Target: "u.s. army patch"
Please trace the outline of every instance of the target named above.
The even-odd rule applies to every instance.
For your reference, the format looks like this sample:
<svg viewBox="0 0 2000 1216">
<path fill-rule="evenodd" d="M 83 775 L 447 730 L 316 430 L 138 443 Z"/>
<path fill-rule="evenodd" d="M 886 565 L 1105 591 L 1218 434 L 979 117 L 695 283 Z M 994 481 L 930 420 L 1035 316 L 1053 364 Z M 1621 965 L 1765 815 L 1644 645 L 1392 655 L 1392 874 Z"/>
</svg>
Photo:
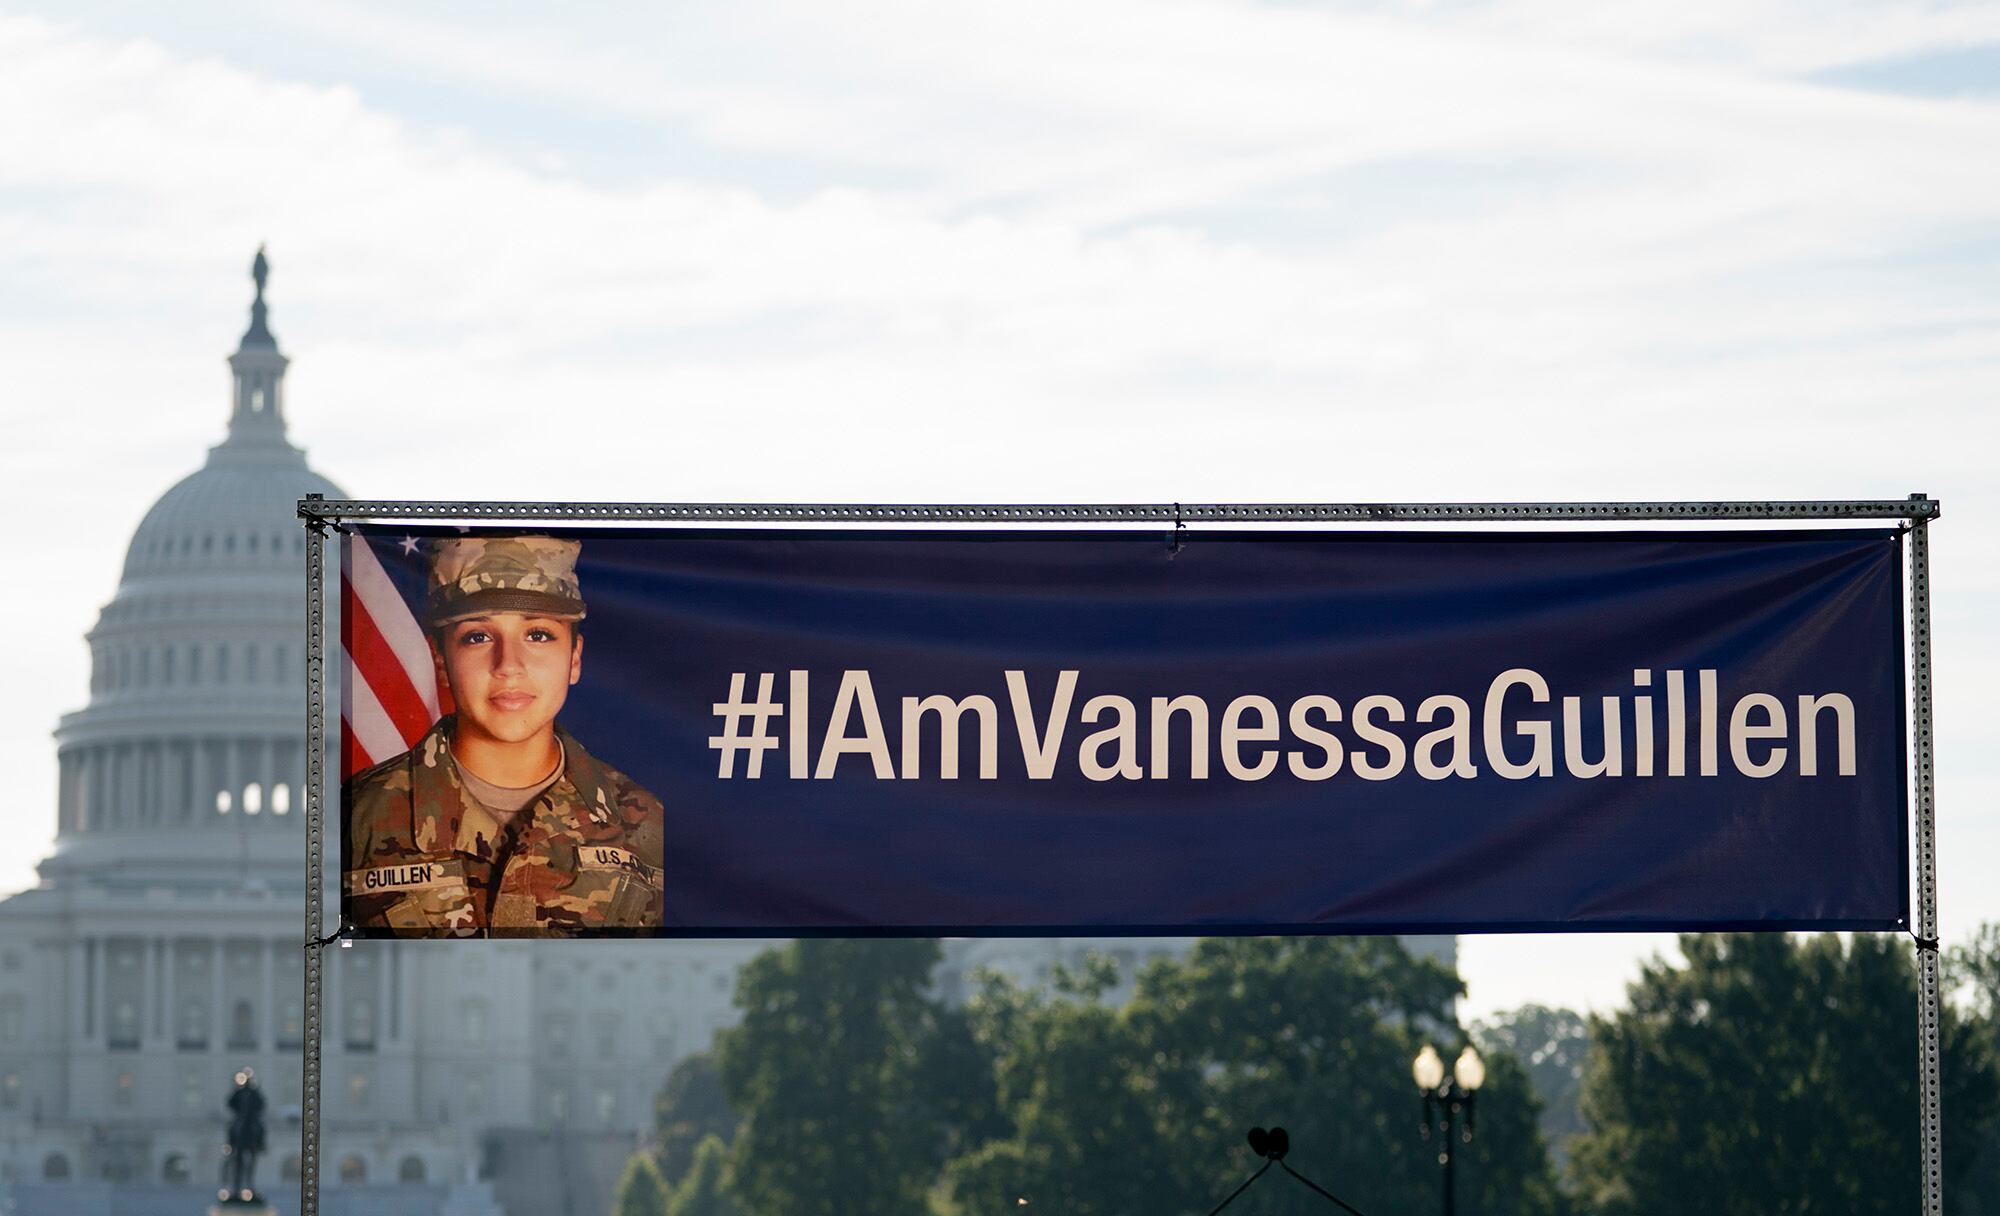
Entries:
<svg viewBox="0 0 2000 1216">
<path fill-rule="evenodd" d="M 657 882 L 655 869 L 641 861 L 630 850 L 609 846 L 582 845 L 577 850 L 579 868 L 622 870 L 651 882 Z"/>
</svg>

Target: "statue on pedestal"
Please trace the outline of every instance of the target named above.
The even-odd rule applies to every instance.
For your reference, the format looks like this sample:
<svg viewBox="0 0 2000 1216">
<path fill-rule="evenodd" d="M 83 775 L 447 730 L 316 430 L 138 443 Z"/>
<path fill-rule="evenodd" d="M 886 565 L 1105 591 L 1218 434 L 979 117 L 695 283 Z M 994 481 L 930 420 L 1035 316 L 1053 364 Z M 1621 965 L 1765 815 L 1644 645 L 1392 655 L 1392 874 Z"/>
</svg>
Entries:
<svg viewBox="0 0 2000 1216">
<path fill-rule="evenodd" d="M 253 1070 L 246 1067 L 235 1074 L 236 1088 L 227 1100 L 230 1116 L 223 1155 L 222 1172 L 224 1183 L 219 1195 L 223 1207 L 264 1207 L 264 1202 L 254 1189 L 254 1172 L 257 1157 L 265 1151 L 266 1140 L 263 1116 L 266 1102 L 257 1085 Z"/>
</svg>

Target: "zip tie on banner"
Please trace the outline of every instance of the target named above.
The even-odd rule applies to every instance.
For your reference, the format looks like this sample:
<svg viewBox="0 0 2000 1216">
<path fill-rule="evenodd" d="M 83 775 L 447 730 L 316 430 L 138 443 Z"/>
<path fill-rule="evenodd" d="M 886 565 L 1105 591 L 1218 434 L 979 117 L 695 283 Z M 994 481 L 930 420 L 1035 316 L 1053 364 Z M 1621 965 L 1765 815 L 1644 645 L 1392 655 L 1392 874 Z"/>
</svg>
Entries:
<svg viewBox="0 0 2000 1216">
<path fill-rule="evenodd" d="M 1909 935 L 1919 950 L 1928 950 L 1935 953 L 1939 951 L 1941 947 L 1939 939 L 1922 937 L 1913 932 Z"/>
</svg>

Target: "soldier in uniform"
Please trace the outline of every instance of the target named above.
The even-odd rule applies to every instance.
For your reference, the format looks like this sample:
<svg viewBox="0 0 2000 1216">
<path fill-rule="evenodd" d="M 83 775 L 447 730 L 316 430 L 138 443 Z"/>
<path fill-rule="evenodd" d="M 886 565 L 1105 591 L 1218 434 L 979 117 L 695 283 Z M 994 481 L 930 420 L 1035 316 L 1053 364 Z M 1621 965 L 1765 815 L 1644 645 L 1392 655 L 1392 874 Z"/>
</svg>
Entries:
<svg viewBox="0 0 2000 1216">
<path fill-rule="evenodd" d="M 543 536 L 447 538 L 432 549 L 426 612 L 434 659 L 456 705 L 411 750 L 354 776 L 345 787 L 344 895 L 350 923 L 403 936 L 558 936 L 658 928 L 663 918 L 662 804 L 628 777 L 589 755 L 554 719 L 581 673 L 583 601 L 575 569 L 580 543 Z"/>
</svg>

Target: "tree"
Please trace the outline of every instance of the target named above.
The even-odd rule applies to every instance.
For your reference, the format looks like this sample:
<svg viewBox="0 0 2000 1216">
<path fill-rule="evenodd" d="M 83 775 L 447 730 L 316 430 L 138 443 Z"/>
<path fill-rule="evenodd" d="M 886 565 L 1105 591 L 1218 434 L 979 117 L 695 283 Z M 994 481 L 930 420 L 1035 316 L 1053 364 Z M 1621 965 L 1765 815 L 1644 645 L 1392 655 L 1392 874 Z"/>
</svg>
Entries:
<svg viewBox="0 0 2000 1216">
<path fill-rule="evenodd" d="M 1951 948 L 1946 955 L 1945 989 L 1963 1001 L 1967 1015 L 1984 1028 L 1989 1046 L 2000 1048 L 2000 954 L 2000 923 L 1983 923 L 1966 942 Z M 2000 1213 L 2000 1116 L 1989 1118 L 1979 1130 L 1977 1145 L 1961 1189 L 1959 1211 L 1968 1216 L 1993 1216 Z M 1946 1111 L 1947 1119 L 1957 1118 L 1957 1112 Z"/>
<path fill-rule="evenodd" d="M 1972 1010 L 1990 1020 L 2000 1015 L 2000 923 L 1989 922 L 1980 925 L 1966 942 L 1950 948 L 1945 955 L 1946 988 L 1966 999 Z"/>
<path fill-rule="evenodd" d="M 1485 1053 L 1508 1053 L 1523 1065 L 1543 1109 L 1538 1125 L 1559 1168 L 1567 1160 L 1569 1142 L 1583 1130 L 1580 1097 L 1589 1044 L 1589 1020 L 1573 1010 L 1529 1004 L 1485 1020 L 1473 1026 L 1473 1036 Z"/>
<path fill-rule="evenodd" d="M 1910 949 L 1899 937 L 1855 935 L 1846 943 L 1833 934 L 1798 940 L 1779 934 L 1683 935 L 1684 967 L 1653 961 L 1629 990 L 1630 1008 L 1592 1022 L 1593 1059 L 1585 1081 L 1583 1107 L 1588 1130 L 1573 1145 L 1574 1173 L 1586 1205 L 1603 1216 L 1649 1216 L 1691 1212 L 1775 1216 L 1837 1212 L 1854 1216 L 1908 1212 L 1918 1188 L 1916 983 Z M 1948 1009 L 1942 1026 L 1947 1206 L 1952 1208 L 1978 1129 L 2000 1104 L 2000 1081 L 1986 1036 Z"/>
<path fill-rule="evenodd" d="M 926 1212 L 926 1197 L 953 1137 L 951 1103 L 944 1098 L 954 1081 L 926 1064 L 954 1055 L 937 1045 L 951 1022 L 926 994 L 930 973 L 941 954 L 935 941 L 810 939 L 765 952 L 745 967 L 736 992 L 743 1022 L 718 1038 L 721 1074 L 728 1100 L 746 1116 L 731 1153 L 729 1190 L 741 1208 L 755 1216 L 911 1216 Z"/>
<path fill-rule="evenodd" d="M 671 1071 L 656 1096 L 653 1153 L 663 1176 L 670 1184 L 678 1185 L 693 1166 L 698 1145 L 714 1137 L 725 1147 L 734 1139 L 741 1119 L 729 1103 L 713 1051 L 703 1051 L 684 1058 Z"/>
<path fill-rule="evenodd" d="M 1420 1101 L 1410 1077 L 1410 1063 L 1427 1038 L 1455 1054 L 1460 1039 L 1451 1011 L 1460 983 L 1449 970 L 1385 938 L 1204 939 L 1187 960 L 1156 963 L 1141 977 L 1133 1001 L 1121 1010 L 1102 1005 L 1096 980 L 1051 998 L 992 985 L 974 1007 L 997 1050 L 1001 1102 L 1014 1131 L 954 1161 L 947 1171 L 950 1197 L 964 1213 L 1016 1206 L 1021 1199 L 1078 1216 L 1205 1211 L 1258 1165 L 1243 1142 L 1249 1126 L 1283 1124 L 1291 1133 L 1293 1166 L 1365 1211 L 1425 1211 L 1436 1205 L 1441 1184 L 1433 1145 L 1420 1139 Z M 1496 1055 L 1481 1094 L 1477 1137 L 1459 1148 L 1459 1211 L 1467 1216 L 1537 1215 L 1561 1211 L 1562 1199 L 1534 1122 L 1537 1107 L 1523 1070 L 1509 1056 Z M 1297 1184 L 1280 1177 L 1259 1183 L 1260 1205 L 1276 1202 Z"/>
<path fill-rule="evenodd" d="M 615 1189 L 612 1216 L 668 1216 L 668 1191 L 655 1163 L 648 1153 L 640 1150 L 630 1158 Z"/>
<path fill-rule="evenodd" d="M 728 1149 L 719 1137 L 711 1135 L 704 1138 L 695 1149 L 690 1170 L 675 1192 L 668 1208 L 668 1216 L 740 1216 L 739 1210 L 724 1191 Z"/>
</svg>

